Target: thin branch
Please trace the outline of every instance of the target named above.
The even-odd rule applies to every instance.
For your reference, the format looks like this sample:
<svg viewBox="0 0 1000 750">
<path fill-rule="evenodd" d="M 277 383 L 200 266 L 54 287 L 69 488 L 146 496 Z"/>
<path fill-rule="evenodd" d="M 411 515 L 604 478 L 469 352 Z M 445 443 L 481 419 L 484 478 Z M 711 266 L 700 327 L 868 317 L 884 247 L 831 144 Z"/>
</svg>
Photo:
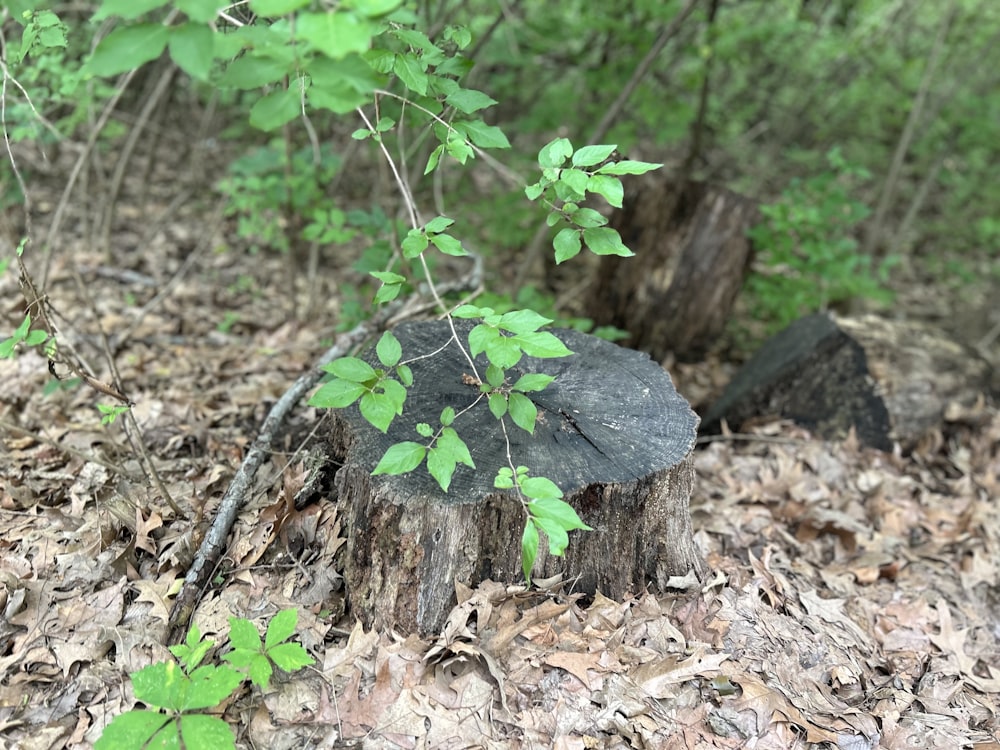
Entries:
<svg viewBox="0 0 1000 750">
<path fill-rule="evenodd" d="M 298 378 L 274 405 L 263 422 L 260 432 L 244 458 L 225 494 L 211 526 L 204 539 L 187 574 L 169 615 L 167 643 L 180 642 L 197 605 L 218 563 L 237 515 L 252 493 L 253 482 L 259 468 L 269 456 L 278 430 L 298 403 L 319 381 L 324 374 L 321 368 L 326 364 L 356 349 L 398 306 L 389 305 L 372 318 L 340 337 L 335 344 L 320 357 L 313 368 Z"/>
<path fill-rule="evenodd" d="M 900 176 L 904 162 L 923 112 L 924 105 L 944 50 L 948 33 L 958 12 L 958 0 L 952 0 L 949 8 L 940 26 L 904 128 L 896 147 L 890 168 L 884 183 L 876 210 L 865 237 L 862 254 L 870 256 L 874 255 L 883 233 L 887 214 L 898 187 Z"/>
<path fill-rule="evenodd" d="M 684 21 L 696 7 L 700 0 L 690 0 L 659 35 L 650 49 L 634 70 L 631 77 L 588 138 L 587 145 L 596 144 L 603 140 L 615 121 L 624 109 L 626 103 L 640 83 L 647 75 L 653 63 L 668 42 L 677 32 Z M 526 247 L 514 284 L 514 289 L 519 289 L 524 286 L 528 275 L 540 259 L 550 227 L 544 220 L 538 228 Z"/>
</svg>

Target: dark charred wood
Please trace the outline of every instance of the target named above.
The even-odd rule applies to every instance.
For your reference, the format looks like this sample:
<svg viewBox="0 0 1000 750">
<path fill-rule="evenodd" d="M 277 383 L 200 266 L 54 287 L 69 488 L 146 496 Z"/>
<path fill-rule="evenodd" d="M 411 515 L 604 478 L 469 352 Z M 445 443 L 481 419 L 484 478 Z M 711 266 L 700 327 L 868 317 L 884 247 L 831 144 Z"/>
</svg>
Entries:
<svg viewBox="0 0 1000 750">
<path fill-rule="evenodd" d="M 861 442 L 882 450 L 891 450 L 895 442 L 910 450 L 928 430 L 939 427 L 951 405 L 969 407 L 991 391 L 992 367 L 974 351 L 948 338 L 944 333 L 927 324 L 886 319 L 873 315 L 851 318 L 817 314 L 800 319 L 767 341 L 741 370 L 706 415 L 703 427 L 706 432 L 717 431 L 722 419 L 737 430 L 750 419 L 773 417 L 790 419 L 829 439 L 841 439 L 853 428 Z"/>
</svg>

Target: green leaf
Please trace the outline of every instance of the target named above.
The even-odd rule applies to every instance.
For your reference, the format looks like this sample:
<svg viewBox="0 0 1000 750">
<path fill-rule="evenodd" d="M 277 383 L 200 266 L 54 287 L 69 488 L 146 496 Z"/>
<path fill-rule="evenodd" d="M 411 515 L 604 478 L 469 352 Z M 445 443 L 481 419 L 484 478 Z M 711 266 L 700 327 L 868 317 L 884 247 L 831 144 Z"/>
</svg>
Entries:
<svg viewBox="0 0 1000 750">
<path fill-rule="evenodd" d="M 448 234 L 437 234 L 430 236 L 430 241 L 443 253 L 447 255 L 459 257 L 469 255 L 462 245 L 460 241 Z"/>
<path fill-rule="evenodd" d="M 296 32 L 315 49 L 328 57 L 336 60 L 353 53 L 364 53 L 369 49 L 374 31 L 372 23 L 350 11 L 331 10 L 326 12 L 300 13 L 296 19 Z"/>
<path fill-rule="evenodd" d="M 423 461 L 426 454 L 426 447 L 413 441 L 407 441 L 394 444 L 388 448 L 373 471 L 372 475 L 388 474 L 393 475 L 405 474 L 417 468 Z"/>
<path fill-rule="evenodd" d="M 275 646 L 285 641 L 293 635 L 297 626 L 298 614 L 298 610 L 294 608 L 289 608 L 279 612 L 272 618 L 267 627 L 264 645 L 265 649 L 269 651 Z"/>
<path fill-rule="evenodd" d="M 588 249 L 596 255 L 616 255 L 624 257 L 629 257 L 635 255 L 622 242 L 621 238 L 617 231 L 609 227 L 583 229 L 583 240 Z"/>
<path fill-rule="evenodd" d="M 428 247 L 429 242 L 428 237 L 425 233 L 418 229 L 411 229 L 401 243 L 401 247 L 404 257 L 409 258 L 415 258 L 422 254 L 424 250 Z"/>
<path fill-rule="evenodd" d="M 365 383 L 377 378 L 377 373 L 367 362 L 355 357 L 341 357 L 324 366 L 323 370 L 332 374 L 336 377 L 357 383 Z"/>
<path fill-rule="evenodd" d="M 380 304 L 391 301 L 397 297 L 401 290 L 401 285 L 397 283 L 395 284 L 384 284 L 377 290 L 373 301 L 376 304 Z"/>
<path fill-rule="evenodd" d="M 287 15 L 297 10 L 310 4 L 311 0 L 250 0 L 250 7 L 258 16 L 265 17 L 277 17 Z"/>
<path fill-rule="evenodd" d="M 389 402 L 394 408 L 396 414 L 401 416 L 407 393 L 406 388 L 402 385 L 394 380 L 386 378 L 381 381 L 378 386 L 389 400 Z"/>
<path fill-rule="evenodd" d="M 492 364 L 504 370 L 511 368 L 519 362 L 522 356 L 522 347 L 520 343 L 520 337 L 506 337 L 494 329 L 490 329 L 496 331 L 496 338 L 490 341 L 486 347 L 485 352 L 488 359 Z"/>
<path fill-rule="evenodd" d="M 454 457 L 455 461 L 474 469 L 475 465 L 467 446 L 454 429 L 447 427 L 442 430 L 437 442 L 437 447 L 447 452 Z"/>
<path fill-rule="evenodd" d="M 170 35 L 169 28 L 153 22 L 115 28 L 108 36 L 103 39 L 84 67 L 86 72 L 99 76 L 111 76 L 137 68 L 159 57 L 166 47 Z"/>
<path fill-rule="evenodd" d="M 558 232 L 553 240 L 553 244 L 555 251 L 555 259 L 558 264 L 574 257 L 581 251 L 582 243 L 579 230 L 569 227 L 565 227 Z"/>
<path fill-rule="evenodd" d="M 143 748 L 156 733 L 172 722 L 171 717 L 167 714 L 145 710 L 134 709 L 115 717 L 106 727 L 94 745 L 95 750 L 120 750 L 124 748 Z"/>
<path fill-rule="evenodd" d="M 31 330 L 24 340 L 25 345 L 29 347 L 36 347 L 46 342 L 48 338 L 48 334 L 43 330 Z"/>
<path fill-rule="evenodd" d="M 489 385 L 493 388 L 498 389 L 502 387 L 506 379 L 506 375 L 503 369 L 492 364 L 489 364 L 486 371 L 486 378 Z"/>
<path fill-rule="evenodd" d="M 526 581 L 530 586 L 531 578 L 531 573 L 537 556 L 539 541 L 538 531 L 533 520 L 529 518 L 526 521 L 522 536 L 522 568 Z"/>
<path fill-rule="evenodd" d="M 545 186 L 540 183 L 537 183 L 526 186 L 524 190 L 526 196 L 529 200 L 533 201 L 540 197 L 545 190 Z"/>
<path fill-rule="evenodd" d="M 530 434 L 533 434 L 537 415 L 537 407 L 528 397 L 516 392 L 509 393 L 509 411 L 514 423 Z"/>
<path fill-rule="evenodd" d="M 244 676 L 239 672 L 226 666 L 204 665 L 193 671 L 190 676 L 190 685 L 187 691 L 182 704 L 175 710 L 184 711 L 214 707 L 220 703 L 232 693 L 243 682 Z"/>
<path fill-rule="evenodd" d="M 553 320 L 545 317 L 531 310 L 515 310 L 503 314 L 500 320 L 499 327 L 508 331 L 519 334 L 531 333 L 543 326 L 550 324 Z"/>
<path fill-rule="evenodd" d="M 396 373 L 402 384 L 407 387 L 411 386 L 413 383 L 413 377 L 411 368 L 404 364 L 396 367 Z"/>
<path fill-rule="evenodd" d="M 554 376 L 538 373 L 522 375 L 512 387 L 513 391 L 527 392 L 531 392 L 544 390 L 549 384 L 555 380 Z"/>
<path fill-rule="evenodd" d="M 207 81 L 212 66 L 215 35 L 208 26 L 198 23 L 188 23 L 171 29 L 169 44 L 169 50 L 171 58 L 178 66 L 194 79 L 202 81 Z"/>
<path fill-rule="evenodd" d="M 412 54 L 404 53 L 396 56 L 393 66 L 393 71 L 408 89 L 422 96 L 426 95 L 429 81 L 422 62 Z"/>
<path fill-rule="evenodd" d="M 261 57 L 248 53 L 231 62 L 219 80 L 219 88 L 253 89 L 281 81 L 288 72 L 287 66 L 279 61 Z"/>
<path fill-rule="evenodd" d="M 556 496 L 550 487 L 540 488 L 539 498 L 528 504 L 528 511 L 534 516 L 540 518 L 546 518 L 556 521 L 569 530 L 575 529 L 592 530 L 579 517 L 575 510 L 567 503 L 561 499 L 561 492 Z M 540 477 L 527 480 L 544 479 Z M 557 493 L 558 488 L 554 488 Z"/>
<path fill-rule="evenodd" d="M 466 319 L 482 317 L 493 312 L 493 310 L 489 308 L 480 308 L 480 307 L 468 304 L 463 304 L 457 308 L 452 312 L 452 316 L 458 318 Z"/>
<path fill-rule="evenodd" d="M 500 467 L 494 480 L 494 487 L 501 489 L 512 489 L 514 486 L 513 473 L 509 467 Z"/>
<path fill-rule="evenodd" d="M 114 16 L 129 20 L 133 20 L 150 11 L 169 4 L 169 0 L 102 0 L 97 11 L 91 20 L 98 21 Z"/>
<path fill-rule="evenodd" d="M 252 683 L 262 690 L 266 689 L 273 674 L 273 670 L 269 658 L 261 654 L 255 654 L 243 668 Z"/>
<path fill-rule="evenodd" d="M 300 115 L 302 108 L 301 94 L 298 85 L 293 81 L 287 89 L 277 89 L 263 96 L 255 102 L 250 111 L 249 121 L 252 126 L 266 132 L 277 129 Z"/>
<path fill-rule="evenodd" d="M 200 714 L 183 715 L 179 721 L 181 738 L 185 748 L 211 748 L 215 750 L 235 750 L 233 732 L 224 720 L 216 716 Z M 159 743 L 155 740 L 149 746 L 154 747 L 167 747 L 168 745 Z"/>
<path fill-rule="evenodd" d="M 361 414 L 368 422 L 382 433 L 386 433 L 392 421 L 397 414 L 397 405 L 394 400 L 383 393 L 377 393 L 367 392 L 361 398 L 359 406 Z"/>
<path fill-rule="evenodd" d="M 402 355 L 401 345 L 398 339 L 389 331 L 385 331 L 379 341 L 376 347 L 376 352 L 380 362 L 387 367 L 393 367 L 398 363 Z"/>
<path fill-rule="evenodd" d="M 585 194 L 588 184 L 590 178 L 586 173 L 578 169 L 571 168 L 565 169 L 560 174 L 559 181 L 569 188 L 573 193 L 577 195 L 582 199 Z"/>
<path fill-rule="evenodd" d="M 614 152 L 617 147 L 616 145 L 590 145 L 578 149 L 573 155 L 572 160 L 572 164 L 577 167 L 584 167 L 596 165 L 604 161 Z"/>
<path fill-rule="evenodd" d="M 486 350 L 501 334 L 497 329 L 491 326 L 482 323 L 473 327 L 468 334 L 468 340 L 471 356 L 475 357 Z M 464 317 L 458 314 L 460 308 L 453 313 L 456 317 Z"/>
<path fill-rule="evenodd" d="M 256 627 L 253 623 L 243 618 L 229 617 L 230 629 L 229 640 L 234 649 L 245 649 L 253 651 L 259 651 L 262 645 L 261 639 Z"/>
<path fill-rule="evenodd" d="M 510 148 L 510 143 L 500 128 L 488 125 L 479 119 L 455 123 L 454 127 L 465 134 L 473 143 L 481 148 L 494 148 L 505 149 Z"/>
<path fill-rule="evenodd" d="M 444 216 L 438 216 L 426 223 L 424 229 L 427 234 L 436 234 L 444 231 L 454 224 L 454 220 Z"/>
<path fill-rule="evenodd" d="M 434 149 L 428 159 L 428 162 L 424 170 L 423 174 L 426 175 L 430 173 L 436 169 L 439 163 L 441 155 L 444 153 L 445 147 L 443 143 Z"/>
<path fill-rule="evenodd" d="M 482 92 L 471 89 L 462 89 L 460 88 L 447 95 L 445 99 L 446 103 L 458 110 L 466 114 L 471 114 L 477 111 L 492 106 L 498 102 Z"/>
<path fill-rule="evenodd" d="M 309 101 L 315 106 L 327 109 L 338 114 L 346 114 L 369 100 L 373 91 L 384 83 L 383 77 L 378 74 L 366 60 L 359 55 L 353 53 L 336 60 L 321 56 L 314 56 L 305 62 L 304 71 L 312 78 L 312 84 L 307 93 Z"/>
<path fill-rule="evenodd" d="M 494 392 L 488 396 L 488 405 L 491 412 L 496 419 L 501 419 L 507 412 L 508 404 L 507 399 L 502 393 Z"/>
<path fill-rule="evenodd" d="M 453 423 L 456 416 L 456 413 L 454 408 L 450 406 L 443 408 L 440 418 L 440 423 L 444 426 L 449 426 Z"/>
<path fill-rule="evenodd" d="M 603 226 L 607 224 L 608 220 L 596 210 L 588 208 L 581 208 L 571 215 L 570 221 L 577 226 L 584 228 L 589 228 Z"/>
<path fill-rule="evenodd" d="M 545 533 L 548 539 L 550 553 L 557 556 L 561 556 L 568 545 L 569 539 L 566 529 L 559 523 L 550 519 L 544 518 L 533 518 L 534 523 L 539 530 Z"/>
<path fill-rule="evenodd" d="M 521 489 L 524 494 L 536 502 L 530 503 L 527 509 L 534 515 L 552 517 L 551 514 L 545 512 L 550 506 L 537 501 L 548 501 L 557 500 L 563 497 L 563 493 L 555 483 L 545 477 L 528 477 L 521 482 Z"/>
<path fill-rule="evenodd" d="M 538 157 L 538 165 L 543 168 L 559 168 L 573 152 L 571 142 L 565 138 L 557 138 L 544 146 L 539 152 Z"/>
<path fill-rule="evenodd" d="M 286 672 L 292 672 L 315 662 L 309 655 L 305 648 L 298 643 L 282 643 L 268 650 L 268 657 L 280 668 Z"/>
<path fill-rule="evenodd" d="M 185 14 L 190 19 L 195 22 L 202 24 L 208 24 L 215 20 L 217 13 L 220 8 L 225 7 L 228 3 L 224 1 L 214 0 L 174 0 L 174 6 Z"/>
<path fill-rule="evenodd" d="M 364 394 L 367 390 L 364 386 L 354 382 L 341 379 L 336 379 L 322 385 L 308 401 L 308 405 L 317 408 L 344 408 L 351 405 Z"/>
<path fill-rule="evenodd" d="M 624 160 L 622 161 L 609 163 L 601 167 L 596 171 L 600 174 L 609 175 L 640 175 L 659 168 L 664 165 L 657 163 L 650 163 L 635 161 Z"/>
<path fill-rule="evenodd" d="M 516 340 L 524 353 L 531 357 L 544 358 L 551 358 L 567 356 L 573 354 L 562 341 L 553 334 L 545 331 L 516 335 Z"/>
<path fill-rule="evenodd" d="M 428 438 L 432 437 L 433 433 L 433 430 L 429 424 L 421 422 L 417 424 L 415 428 L 418 433 L 422 436 Z"/>
<path fill-rule="evenodd" d="M 402 284 L 407 278 L 391 271 L 369 271 L 368 275 L 376 278 L 384 284 Z"/>
<path fill-rule="evenodd" d="M 596 174 L 588 178 L 587 185 L 587 190 L 600 195 L 613 207 L 621 208 L 623 204 L 624 190 L 620 180 L 615 177 L 601 174 Z"/>
<path fill-rule="evenodd" d="M 439 485 L 444 493 L 448 491 L 457 463 L 451 455 L 439 447 L 434 447 L 428 452 L 427 461 L 427 467 L 429 472 Z"/>
</svg>

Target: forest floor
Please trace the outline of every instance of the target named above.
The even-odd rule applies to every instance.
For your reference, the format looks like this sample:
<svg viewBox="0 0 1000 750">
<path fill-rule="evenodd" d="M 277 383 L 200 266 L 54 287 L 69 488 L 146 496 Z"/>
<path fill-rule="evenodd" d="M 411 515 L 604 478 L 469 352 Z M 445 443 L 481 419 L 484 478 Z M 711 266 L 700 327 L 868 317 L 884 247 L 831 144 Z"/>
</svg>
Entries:
<svg viewBox="0 0 1000 750">
<path fill-rule="evenodd" d="M 346 609 L 341 571 L 345 535 L 335 497 L 323 496 L 300 511 L 288 503 L 305 481 L 301 448 L 325 424 L 323 414 L 300 404 L 270 460 L 260 469 L 230 541 L 224 569 L 204 593 L 194 617 L 202 633 L 220 640 L 234 615 L 264 625 L 279 609 L 299 609 L 297 638 L 317 661 L 312 667 L 274 678 L 268 690 L 241 689 L 219 709 L 243 747 L 628 748 L 1000 748 L 1000 412 L 985 404 L 926 438 L 911 455 L 882 453 L 848 441 L 827 443 L 786 422 L 762 425 L 748 435 L 705 441 L 696 452 L 697 483 L 691 503 L 696 536 L 712 572 L 706 581 L 668 593 L 638 591 L 619 600 L 585 601 L 557 582 L 542 590 L 490 582 L 465 590 L 441 633 L 430 638 L 364 629 Z M 343 309 L 334 274 L 321 274 L 320 303 L 305 317 L 295 318 L 290 300 L 298 298 L 286 256 L 223 251 L 234 229 L 196 199 L 178 207 L 156 174 L 119 203 L 112 245 L 102 250 L 86 239 L 86 209 L 71 210 L 52 253 L 45 291 L 60 314 L 67 341 L 103 380 L 109 377 L 101 352 L 112 351 L 150 456 L 183 518 L 148 483 L 122 425 L 102 426 L 95 402 L 112 403 L 85 386 L 42 393 L 50 379 L 44 360 L 31 352 L 0 363 L 0 612 L 0 749 L 90 748 L 112 718 L 135 704 L 127 674 L 170 656 L 163 642 L 169 610 L 197 544 L 270 406 L 330 344 Z M 16 326 L 21 308 L 14 268 L 0 278 L 5 330 Z M 58 204 L 60 183 L 36 197 L 36 225 L 44 229 Z M 680 388 L 717 377 L 689 365 L 675 373 Z M 45 274 L 40 242 L 25 257 L 38 282 Z"/>
</svg>

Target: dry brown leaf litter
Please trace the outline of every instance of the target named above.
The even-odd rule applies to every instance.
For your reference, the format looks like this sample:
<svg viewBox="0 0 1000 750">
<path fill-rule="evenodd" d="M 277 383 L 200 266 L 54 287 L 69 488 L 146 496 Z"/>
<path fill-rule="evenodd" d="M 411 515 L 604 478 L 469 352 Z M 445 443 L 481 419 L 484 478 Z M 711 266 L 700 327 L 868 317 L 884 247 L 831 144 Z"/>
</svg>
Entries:
<svg viewBox="0 0 1000 750">
<path fill-rule="evenodd" d="M 1000 416 L 984 407 L 976 414 L 958 414 L 947 434 L 932 435 L 913 457 L 901 457 L 817 440 L 787 424 L 762 426 L 758 440 L 708 443 L 696 456 L 699 479 L 692 505 L 694 524 L 714 574 L 706 584 L 660 596 L 641 591 L 622 601 L 581 601 L 568 580 L 533 593 L 491 582 L 459 591 L 460 605 L 434 641 L 367 631 L 342 615 L 344 594 L 337 561 L 345 533 L 329 498 L 297 510 L 292 502 L 308 472 L 291 438 L 260 475 L 237 528 L 222 583 L 207 593 L 195 618 L 203 632 L 218 637 L 234 614 L 263 623 L 280 608 L 300 608 L 300 640 L 317 657 L 317 668 L 277 679 L 266 695 L 246 690 L 224 706 L 243 747 L 335 747 L 341 742 L 373 747 L 731 748 L 841 747 L 845 748 L 996 747 L 1000 696 L 1000 508 Z M 320 335 L 308 326 L 249 327 L 224 335 L 213 329 L 220 314 L 204 303 L 226 263 L 214 256 L 120 344 L 119 360 L 148 443 L 171 492 L 192 515 L 187 521 L 174 518 L 145 483 L 121 477 L 140 470 L 120 431 L 99 426 L 90 392 L 76 391 L 39 399 L 45 364 L 30 356 L 0 363 L 3 420 L 29 432 L 3 430 L 4 452 L 0 467 L 0 747 L 89 748 L 107 722 L 134 702 L 125 674 L 169 655 L 159 640 L 183 570 L 265 409 L 310 361 Z M 110 326 L 129 315 L 120 287 L 96 296 Z M 270 299 L 239 299 L 241 318 L 267 321 Z M 315 416 L 304 409 L 290 434 L 307 435 Z"/>
</svg>

